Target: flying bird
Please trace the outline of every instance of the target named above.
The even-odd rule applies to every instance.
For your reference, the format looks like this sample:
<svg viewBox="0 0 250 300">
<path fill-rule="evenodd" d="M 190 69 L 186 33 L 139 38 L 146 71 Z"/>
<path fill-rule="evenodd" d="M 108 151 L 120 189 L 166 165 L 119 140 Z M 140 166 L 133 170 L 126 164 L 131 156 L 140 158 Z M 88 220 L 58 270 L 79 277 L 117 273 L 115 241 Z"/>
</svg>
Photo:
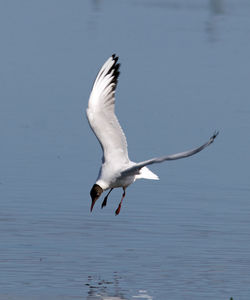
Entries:
<svg viewBox="0 0 250 300">
<path fill-rule="evenodd" d="M 89 124 L 100 144 L 103 152 L 102 163 L 98 177 L 90 192 L 92 202 L 90 209 L 92 211 L 95 203 L 100 196 L 105 190 L 109 190 L 102 203 L 102 208 L 106 206 L 108 197 L 111 192 L 114 188 L 123 188 L 123 193 L 120 202 L 115 212 L 117 216 L 120 212 L 121 206 L 126 193 L 126 188 L 136 180 L 142 178 L 146 179 L 159 180 L 158 176 L 148 169 L 148 165 L 159 163 L 166 161 L 175 160 L 191 156 L 201 151 L 212 143 L 218 134 L 217 130 L 207 142 L 200 146 L 191 150 L 175 154 L 154 158 L 137 163 L 130 160 L 128 154 L 126 137 L 115 114 L 115 93 L 119 75 L 120 64 L 118 62 L 118 57 L 114 53 L 104 64 L 100 70 L 96 78 L 89 98 L 88 107 L 86 111 Z"/>
</svg>

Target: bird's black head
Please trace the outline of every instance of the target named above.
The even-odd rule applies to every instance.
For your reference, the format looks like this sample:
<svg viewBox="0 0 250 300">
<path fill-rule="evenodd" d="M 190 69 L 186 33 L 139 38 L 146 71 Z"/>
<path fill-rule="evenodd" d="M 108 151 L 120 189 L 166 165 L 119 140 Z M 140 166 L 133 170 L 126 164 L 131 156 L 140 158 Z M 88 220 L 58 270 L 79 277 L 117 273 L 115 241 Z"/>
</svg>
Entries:
<svg viewBox="0 0 250 300">
<path fill-rule="evenodd" d="M 91 197 L 92 201 L 92 202 L 91 206 L 90 211 L 92 211 L 95 203 L 98 199 L 102 193 L 103 191 L 103 189 L 99 186 L 100 185 L 94 184 L 90 192 Z"/>
</svg>

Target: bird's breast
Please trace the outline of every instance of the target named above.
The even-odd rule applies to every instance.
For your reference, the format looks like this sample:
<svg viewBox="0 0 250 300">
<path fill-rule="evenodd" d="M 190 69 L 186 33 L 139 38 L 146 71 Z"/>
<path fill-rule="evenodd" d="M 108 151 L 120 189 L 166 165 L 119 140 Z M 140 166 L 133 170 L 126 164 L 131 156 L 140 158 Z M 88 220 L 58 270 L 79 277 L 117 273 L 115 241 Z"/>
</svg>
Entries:
<svg viewBox="0 0 250 300">
<path fill-rule="evenodd" d="M 113 188 L 122 187 L 126 187 L 133 183 L 135 180 L 135 176 L 122 176 L 124 177 L 118 176 L 119 177 L 115 178 L 114 179 L 112 182 L 112 186 Z"/>
</svg>

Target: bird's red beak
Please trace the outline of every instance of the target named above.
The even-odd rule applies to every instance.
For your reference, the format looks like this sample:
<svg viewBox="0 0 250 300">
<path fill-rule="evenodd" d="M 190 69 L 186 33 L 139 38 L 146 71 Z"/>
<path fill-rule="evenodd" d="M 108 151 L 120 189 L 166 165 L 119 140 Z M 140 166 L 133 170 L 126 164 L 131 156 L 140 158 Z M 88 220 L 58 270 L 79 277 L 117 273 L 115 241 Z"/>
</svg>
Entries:
<svg viewBox="0 0 250 300">
<path fill-rule="evenodd" d="M 92 200 L 90 211 L 92 212 L 94 206 L 96 201 L 98 198 L 96 198 Z"/>
</svg>

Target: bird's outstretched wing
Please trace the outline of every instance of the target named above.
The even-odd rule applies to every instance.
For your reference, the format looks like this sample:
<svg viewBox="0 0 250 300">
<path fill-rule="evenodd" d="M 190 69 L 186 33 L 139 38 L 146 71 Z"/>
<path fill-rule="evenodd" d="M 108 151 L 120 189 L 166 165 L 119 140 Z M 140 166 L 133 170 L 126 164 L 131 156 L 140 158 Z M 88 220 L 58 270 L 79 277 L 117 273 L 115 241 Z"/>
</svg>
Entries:
<svg viewBox="0 0 250 300">
<path fill-rule="evenodd" d="M 129 161 L 128 155 L 126 138 L 115 114 L 115 92 L 120 72 L 119 71 L 120 64 L 118 62 L 117 64 L 118 58 L 114 53 L 104 64 L 99 72 L 93 85 L 89 100 L 87 111 L 87 116 L 90 126 L 100 143 L 103 151 L 103 162 L 110 161 L 123 164 Z"/>
<path fill-rule="evenodd" d="M 213 143 L 214 140 L 217 136 L 219 132 L 217 130 L 210 139 L 205 143 L 199 147 L 193 149 L 188 151 L 183 152 L 157 158 L 150 159 L 136 164 L 129 168 L 124 170 L 125 171 L 121 172 L 121 176 L 126 176 L 139 174 L 141 168 L 145 166 L 153 164 L 171 160 L 175 160 L 191 156 L 201 151 L 208 146 Z"/>
</svg>

